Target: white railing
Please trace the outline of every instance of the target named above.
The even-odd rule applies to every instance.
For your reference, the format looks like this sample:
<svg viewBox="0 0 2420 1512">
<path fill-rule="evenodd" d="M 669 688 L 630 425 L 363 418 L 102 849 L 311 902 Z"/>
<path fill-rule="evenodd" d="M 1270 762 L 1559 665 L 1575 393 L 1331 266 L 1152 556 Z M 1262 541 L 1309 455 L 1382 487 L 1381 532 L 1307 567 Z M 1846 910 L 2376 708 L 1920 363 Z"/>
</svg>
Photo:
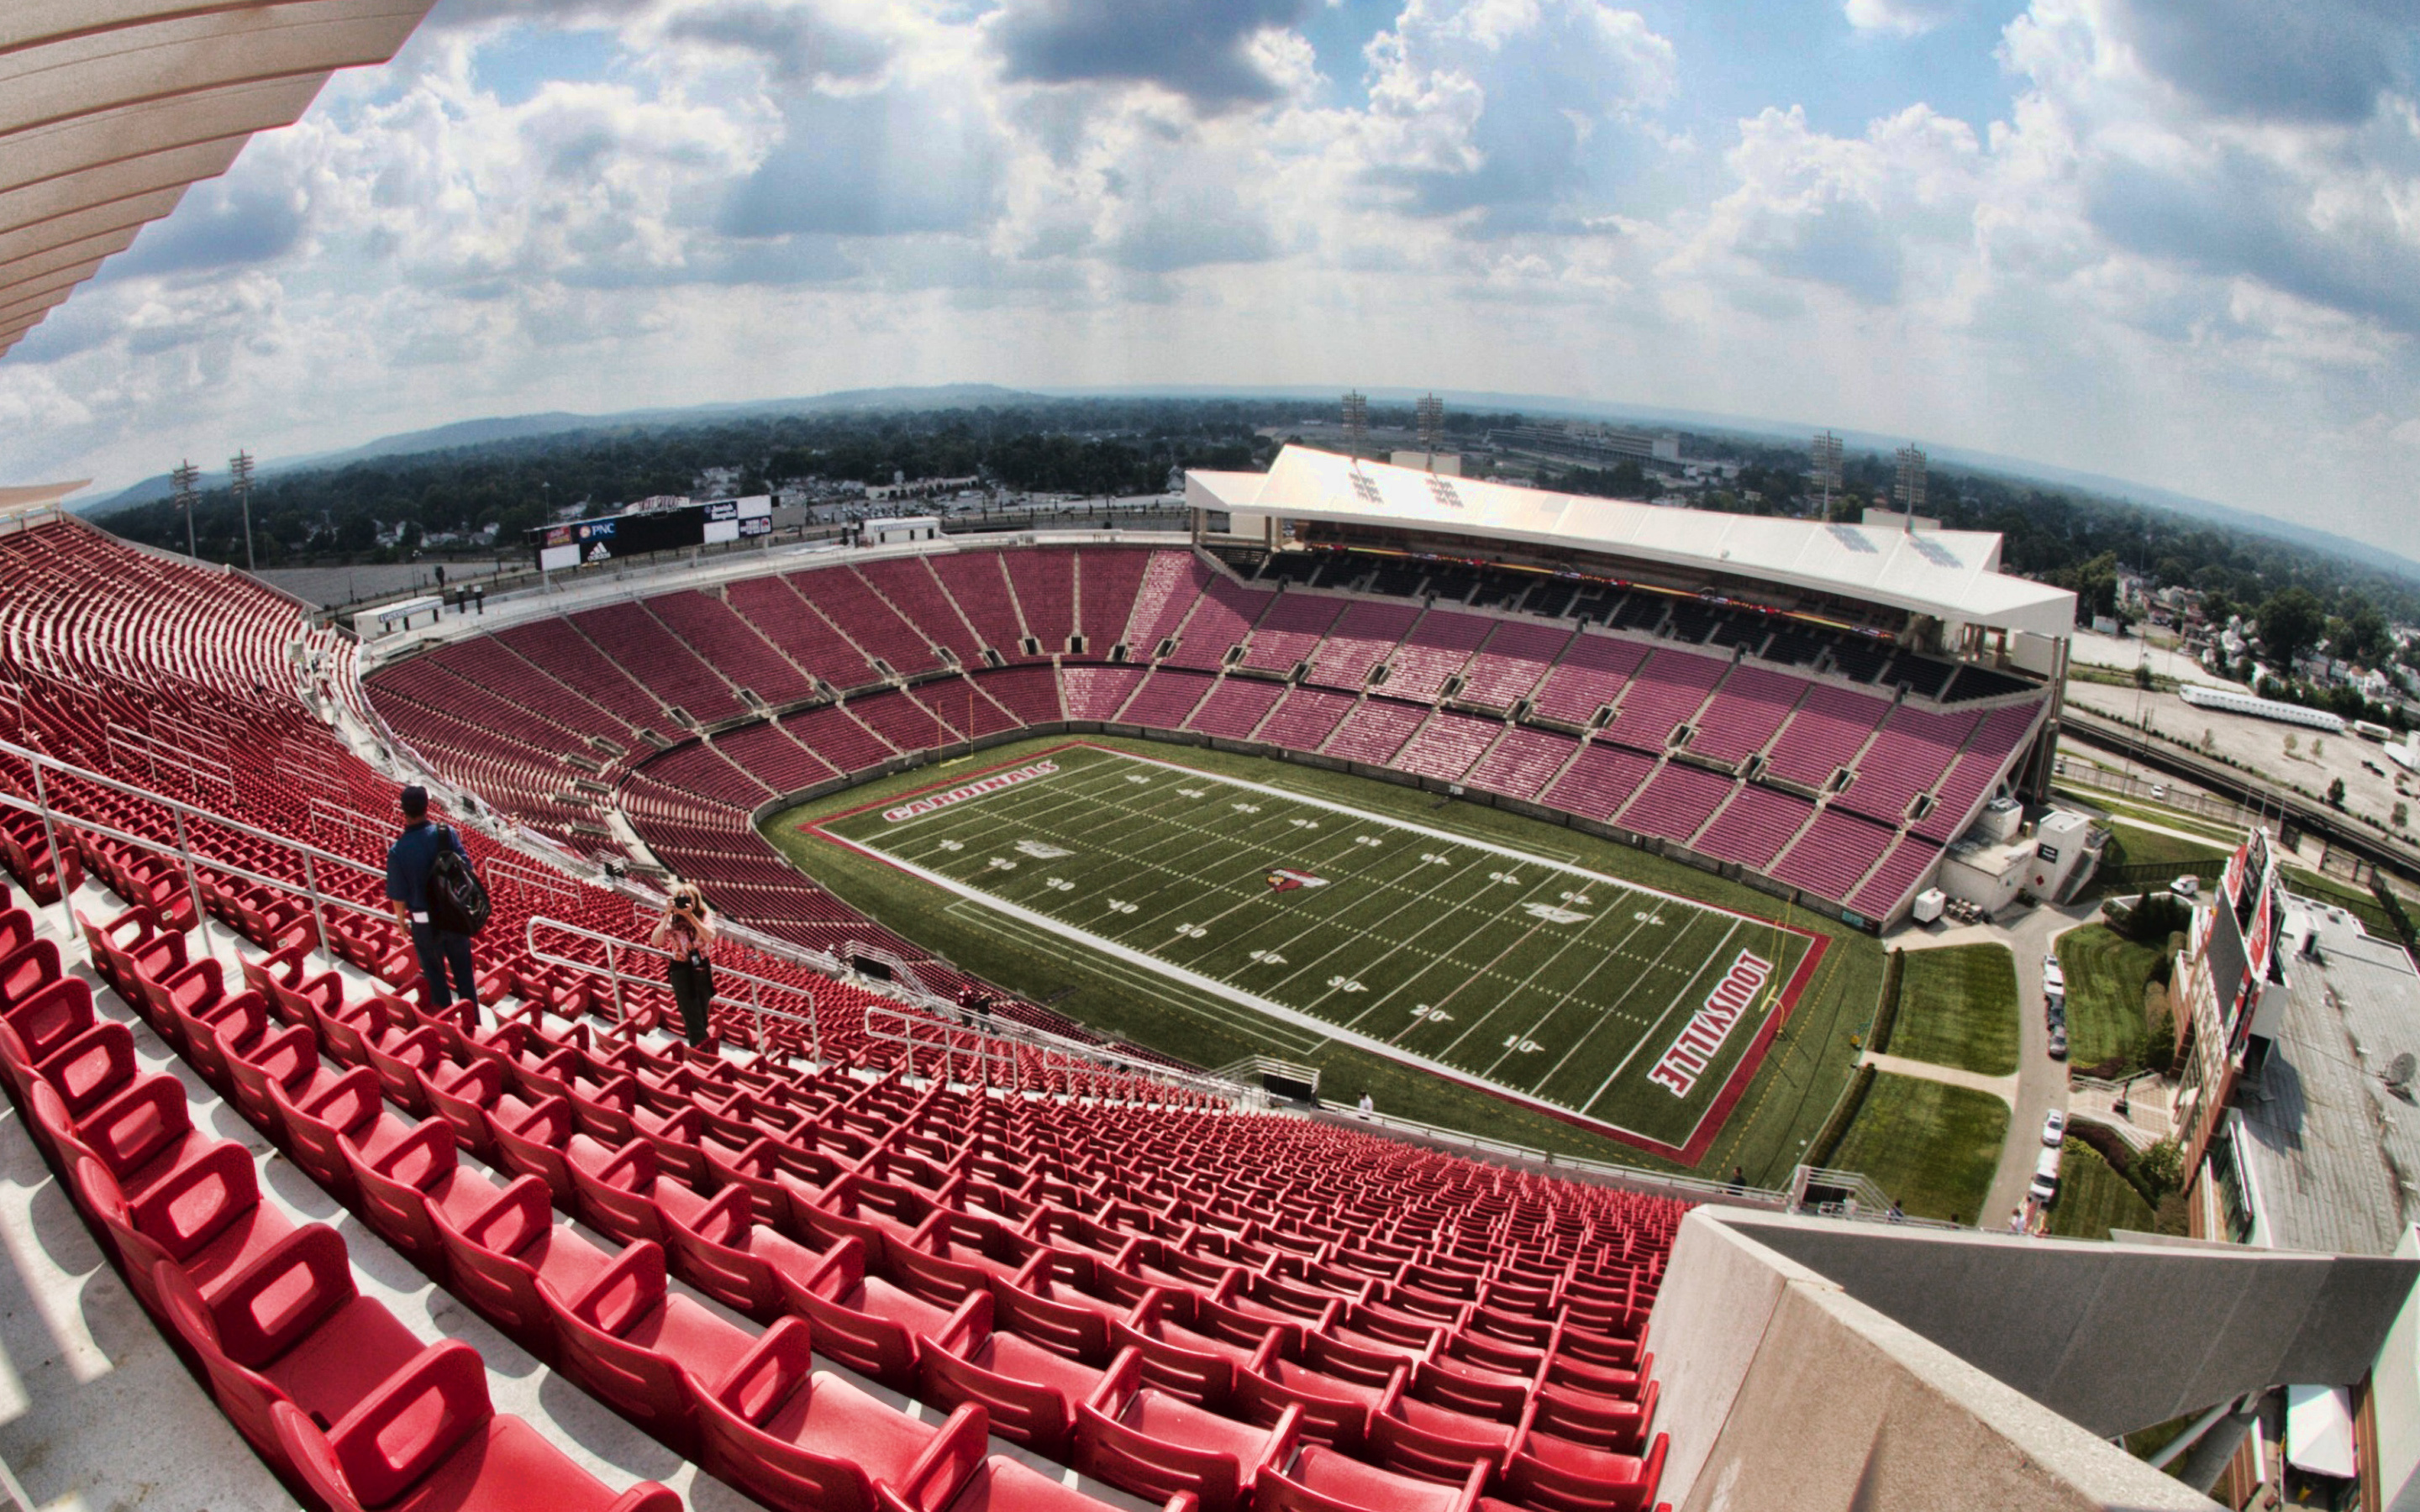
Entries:
<svg viewBox="0 0 2420 1512">
<path fill-rule="evenodd" d="M 1790 1204 L 1788 1192 L 1605 1162 L 1549 1151 L 1383 1113 L 1337 1108 L 1329 1110 L 1333 1120 L 1365 1122 L 1376 1128 L 1465 1149 L 1481 1155 L 1544 1165 L 1558 1171 L 1594 1176 L 1687 1200 L 1721 1199 L 1738 1204 L 1781 1211 Z"/>
<path fill-rule="evenodd" d="M 205 788 L 224 793 L 231 806 L 237 792 L 231 765 L 224 760 L 203 756 L 152 733 L 112 722 L 105 727 L 104 743 L 111 760 L 128 766 L 141 765 L 156 783 L 163 768 L 184 776 L 197 790 Z"/>
<path fill-rule="evenodd" d="M 675 957 L 669 951 L 551 918 L 534 916 L 525 923 L 525 946 L 532 958 L 540 963 L 604 978 L 609 984 L 616 1025 L 626 1022 L 625 993 L 632 985 L 666 990 L 665 968 Z M 713 965 L 714 1002 L 748 1011 L 755 1022 L 759 1048 L 764 1044 L 768 1019 L 801 1026 L 807 1033 L 811 1056 L 819 1065 L 824 1059 L 814 990 L 762 976 L 719 962 Z M 586 941 L 603 948 L 604 964 L 578 959 L 540 946 L 541 932 Z M 625 960 L 649 963 L 648 975 L 625 968 Z M 745 985 L 745 997 L 724 989 L 732 981 Z M 768 994 L 777 1005 L 790 1006 L 768 1006 Z"/>
<path fill-rule="evenodd" d="M 1092 1043 L 952 1005 L 913 1011 L 869 1003 L 863 1027 L 870 1038 L 903 1045 L 911 1059 L 918 1049 L 942 1061 L 945 1072 L 956 1056 L 985 1066 L 996 1062 L 1013 1069 L 1017 1048 L 1078 1061 L 1094 1074 L 1094 1099 L 1101 1097 L 1099 1076 L 1139 1077 L 1201 1093 L 1231 1105 L 1263 1108 L 1269 1104 L 1265 1094 L 1218 1074 L 1189 1072 L 1136 1057 L 1110 1045 Z"/>
</svg>

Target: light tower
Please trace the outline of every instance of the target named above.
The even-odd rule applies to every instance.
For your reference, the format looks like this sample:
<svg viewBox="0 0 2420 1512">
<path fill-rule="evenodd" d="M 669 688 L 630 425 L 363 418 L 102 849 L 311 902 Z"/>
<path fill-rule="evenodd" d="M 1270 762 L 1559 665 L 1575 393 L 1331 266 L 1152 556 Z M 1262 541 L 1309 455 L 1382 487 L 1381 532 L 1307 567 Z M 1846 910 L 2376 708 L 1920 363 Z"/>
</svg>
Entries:
<svg viewBox="0 0 2420 1512">
<path fill-rule="evenodd" d="M 1913 517 L 1926 504 L 1928 460 L 1923 451 L 1910 443 L 1897 452 L 1897 476 L 1894 496 L 1901 514 Z M 1913 529 L 1912 519 L 1906 528 Z"/>
<path fill-rule="evenodd" d="M 198 558 L 194 541 L 194 511 L 196 501 L 195 486 L 200 472 L 189 460 L 181 460 L 171 475 L 173 501 L 182 510 L 187 527 L 189 557 Z"/>
<path fill-rule="evenodd" d="M 1822 490 L 1823 516 L 1826 520 L 1830 518 L 1833 496 L 1841 485 L 1843 449 L 1840 438 L 1827 429 L 1814 436 L 1811 445 L 1812 480 Z"/>
<path fill-rule="evenodd" d="M 256 570 L 249 515 L 249 496 L 254 479 L 254 460 L 246 451 L 240 451 L 230 461 L 231 486 L 240 504 L 245 545 L 247 571 Z"/>
<path fill-rule="evenodd" d="M 1435 454 L 1441 449 L 1444 437 L 1444 403 L 1432 393 L 1420 398 L 1416 404 L 1415 414 L 1417 430 L 1421 450 L 1428 455 L 1430 468 L 1434 469 Z"/>
<path fill-rule="evenodd" d="M 1357 391 L 1348 391 L 1342 399 L 1342 421 L 1347 453 L 1357 460 L 1365 444 L 1368 427 L 1368 408 L 1366 396 Z"/>
</svg>

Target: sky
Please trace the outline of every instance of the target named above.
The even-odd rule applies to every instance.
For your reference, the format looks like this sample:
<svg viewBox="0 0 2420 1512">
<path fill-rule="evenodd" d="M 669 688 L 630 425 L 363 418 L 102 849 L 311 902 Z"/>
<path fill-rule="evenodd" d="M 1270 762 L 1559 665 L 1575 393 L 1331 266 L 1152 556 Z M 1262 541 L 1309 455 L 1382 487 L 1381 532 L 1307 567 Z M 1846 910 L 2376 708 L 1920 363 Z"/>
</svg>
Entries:
<svg viewBox="0 0 2420 1512">
<path fill-rule="evenodd" d="M 442 0 L 393 64 L 339 75 L 297 127 L 256 137 L 226 177 L 196 188 L 0 363 L 0 483 L 92 475 L 108 487 L 237 451 L 290 456 L 480 416 L 747 400 L 893 384 L 1430 386 L 1717 412 L 1973 449 L 2164 486 L 2420 556 L 2420 36 L 2407 0 Z"/>
</svg>

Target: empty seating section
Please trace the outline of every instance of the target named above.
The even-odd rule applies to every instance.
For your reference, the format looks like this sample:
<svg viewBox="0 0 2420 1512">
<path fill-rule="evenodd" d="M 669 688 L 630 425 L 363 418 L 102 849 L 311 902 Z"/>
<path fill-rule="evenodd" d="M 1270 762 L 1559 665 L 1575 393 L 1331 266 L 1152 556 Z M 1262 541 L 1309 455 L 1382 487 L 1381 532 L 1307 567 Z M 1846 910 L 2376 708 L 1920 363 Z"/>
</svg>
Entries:
<svg viewBox="0 0 2420 1512">
<path fill-rule="evenodd" d="M 779 723 L 795 741 L 814 751 L 844 774 L 851 774 L 875 768 L 899 753 L 848 712 L 846 705 L 828 705 L 787 715 Z"/>
<path fill-rule="evenodd" d="M 1635 642 L 1583 631 L 1576 636 L 1559 662 L 1549 671 L 1535 695 L 1534 711 L 1538 716 L 1575 726 L 1588 726 L 1601 708 L 1614 701 L 1647 654 L 1647 648 Z"/>
<path fill-rule="evenodd" d="M 791 586 L 870 657 L 888 667 L 893 675 L 908 676 L 939 669 L 943 664 L 926 635 L 913 626 L 850 568 L 790 574 Z"/>
<path fill-rule="evenodd" d="M 1070 666 L 1062 672 L 1064 703 L 1071 720 L 1105 721 L 1113 718 L 1146 673 L 1143 669 L 1121 666 Z"/>
<path fill-rule="evenodd" d="M 1621 824 L 1638 832 L 1686 842 L 1738 786 L 1730 778 L 1692 765 L 1670 762 L 1658 770 L 1620 814 Z"/>
<path fill-rule="evenodd" d="M 1762 871 L 1806 824 L 1815 806 L 1804 797 L 1750 782 L 1743 788 L 1692 843 L 1693 848 L 1718 858 Z"/>
<path fill-rule="evenodd" d="M 1326 755 L 1378 765 L 1387 765 L 1429 713 L 1426 706 L 1371 696 L 1355 707 L 1320 749 Z"/>
<path fill-rule="evenodd" d="M 1325 687 L 1355 690 L 1361 688 L 1373 669 L 1391 653 L 1418 618 L 1420 610 L 1404 604 L 1356 601 L 1349 604 L 1315 655 L 1310 680 Z"/>
<path fill-rule="evenodd" d="M 1210 579 L 1189 618 L 1185 622 L 1178 648 L 1168 659 L 1172 666 L 1215 670 L 1222 666 L 1228 652 L 1240 643 L 1276 594 L 1269 591 L 1244 587 L 1224 575 Z"/>
<path fill-rule="evenodd" d="M 1022 722 L 989 695 L 987 680 L 984 687 L 963 675 L 920 684 L 908 689 L 908 695 L 970 738 L 978 738 L 1022 727 Z"/>
<path fill-rule="evenodd" d="M 1825 786 L 1838 769 L 1850 764 L 1873 733 L 1890 705 L 1869 695 L 1819 683 L 1809 689 L 1768 751 L 1768 770 L 1779 778 L 1819 790 Z"/>
<path fill-rule="evenodd" d="M 1715 657 L 1658 648 L 1631 678 L 1621 694 L 1614 718 L 1604 729 L 1603 737 L 1642 751 L 1660 752 L 1667 748 L 1677 726 L 1692 717 L 1730 664 Z"/>
<path fill-rule="evenodd" d="M 1142 660 L 1156 656 L 1162 642 L 1176 634 L 1201 598 L 1202 589 L 1211 579 L 1210 570 L 1189 552 L 1162 550 L 1151 553 L 1130 602 L 1131 612 L 1121 639 L 1129 646 L 1130 659 Z M 1094 655 L 1107 655 L 1106 646 Z"/>
<path fill-rule="evenodd" d="M 714 745 L 732 764 L 758 779 L 778 793 L 791 793 L 809 788 L 839 775 L 835 767 L 812 749 L 798 743 L 776 723 L 756 723 L 714 737 Z"/>
<path fill-rule="evenodd" d="M 861 650 L 845 638 L 795 589 L 789 577 L 768 577 L 733 582 L 726 591 L 731 608 L 805 671 L 838 692 L 879 683 L 882 679 Z"/>
<path fill-rule="evenodd" d="M 1294 749 L 1317 750 L 1355 705 L 1354 696 L 1322 688 L 1298 687 L 1289 690 L 1258 729 L 1257 738 L 1265 743 Z"/>
<path fill-rule="evenodd" d="M 1847 901 L 1853 908 L 1875 918 L 1886 917 L 1940 855 L 1942 847 L 1931 841 L 1912 835 L 1900 838 L 1874 869 L 1870 878 Z"/>
<path fill-rule="evenodd" d="M 1900 821 L 1915 795 L 1931 789 L 1942 777 L 1979 719 L 1968 711 L 1935 712 L 1902 703 L 1891 713 L 1855 764 L 1855 780 L 1835 800 L 1838 805 L 1895 825 Z"/>
<path fill-rule="evenodd" d="M 1431 716 L 1396 755 L 1392 764 L 1402 770 L 1450 782 L 1458 781 L 1506 728 L 1501 721 L 1441 709 Z"/>
<path fill-rule="evenodd" d="M 893 688 L 850 699 L 844 707 L 900 751 L 922 751 L 958 742 L 962 737 L 953 726 L 946 724 L 926 705 Z"/>
<path fill-rule="evenodd" d="M 1891 829 L 1835 808 L 1826 808 L 1771 869 L 1774 876 L 1828 898 L 1846 899 L 1893 840 Z"/>
<path fill-rule="evenodd" d="M 1262 616 L 1251 636 L 1249 652 L 1241 666 L 1284 673 L 1310 656 L 1347 606 L 1346 600 L 1288 590 Z"/>
<path fill-rule="evenodd" d="M 1424 614 L 1388 660 L 1388 671 L 1383 687 L 1389 697 L 1424 701 L 1436 699 L 1449 680 L 1458 674 L 1496 623 L 1479 615 L 1433 609 Z"/>
<path fill-rule="evenodd" d="M 1286 690 L 1281 683 L 1232 678 L 1223 680 L 1188 717 L 1185 727 L 1217 737 L 1240 740 L 1249 737 Z"/>
<path fill-rule="evenodd" d="M 669 752 L 648 763 L 648 775 L 658 780 L 736 809 L 748 810 L 774 795 L 775 790 L 737 766 L 714 745 L 700 740 Z"/>
<path fill-rule="evenodd" d="M 1535 799 L 1544 786 L 1570 760 L 1580 743 L 1575 737 L 1558 732 L 1531 729 L 1516 725 L 1509 727 L 1465 779 L 1474 786 L 1523 800 Z"/>
<path fill-rule="evenodd" d="M 644 601 L 644 608 L 688 644 L 704 661 L 732 684 L 753 694 L 767 705 L 779 706 L 801 702 L 816 695 L 813 680 L 728 607 L 722 598 L 700 591 L 659 594 Z"/>
<path fill-rule="evenodd" d="M 574 612 L 567 618 L 603 653 L 664 704 L 684 711 L 695 724 L 706 725 L 750 712 L 729 685 L 638 603 Z"/>
<path fill-rule="evenodd" d="M 1009 660 L 1030 659 L 1023 648 L 1025 632 L 1010 590 L 1002 553 L 985 550 L 967 553 L 942 554 L 926 559 L 928 566 L 974 631 L 979 646 L 988 648 Z M 968 665 L 976 665 L 978 657 L 967 656 Z"/>
<path fill-rule="evenodd" d="M 970 627 L 922 554 L 866 562 L 855 567 L 860 576 L 929 643 L 949 648 L 962 667 L 981 666 L 982 637 Z"/>
<path fill-rule="evenodd" d="M 1076 551 L 1065 548 L 1040 548 L 1000 553 L 1024 624 L 1046 656 L 1068 652 L 1070 638 L 1076 634 Z M 1092 654 L 1105 656 L 1108 649 L 1106 642 Z"/>
<path fill-rule="evenodd" d="M 1086 548 L 1078 550 L 1076 573 L 1080 628 L 1086 642 L 1086 656 L 1104 660 L 1124 638 L 1127 622 L 1137 605 L 1146 566 L 1156 553 L 1128 548 Z M 1148 654 L 1150 647 L 1141 647 L 1137 655 Z"/>
<path fill-rule="evenodd" d="M 1543 801 L 1555 808 L 1590 819 L 1607 821 L 1627 803 L 1655 765 L 1654 760 L 1619 747 L 1590 740 L 1564 773 L 1547 789 Z"/>
<path fill-rule="evenodd" d="M 2039 699 L 1996 708 L 1983 717 L 1951 768 L 1939 784 L 1931 810 L 1913 828 L 1914 833 L 1942 843 L 1956 837 L 1965 826 L 2008 766 L 2009 759 L 2022 746 L 2044 708 Z"/>
<path fill-rule="evenodd" d="M 612 712 L 633 730 L 668 733 L 673 727 L 659 700 L 601 652 L 568 619 L 555 618 L 531 622 L 498 632 L 497 639 L 505 646 L 593 702 Z"/>
<path fill-rule="evenodd" d="M 1040 726 L 1068 717 L 1062 706 L 1058 678 L 1047 665 L 1007 669 L 984 675 L 981 680 L 982 689 L 1021 723 Z"/>
<path fill-rule="evenodd" d="M 1508 712 L 1535 690 L 1545 672 L 1573 640 L 1575 632 L 1566 626 L 1516 621 L 1498 621 L 1464 672 L 1465 684 L 1458 695 L 1460 700 Z"/>
<path fill-rule="evenodd" d="M 1207 673 L 1165 668 L 1151 672 L 1117 717 L 1119 722 L 1169 730 L 1179 729 L 1214 682 Z"/>
<path fill-rule="evenodd" d="M 1779 672 L 1743 664 L 1735 666 L 1699 717 L 1688 748 L 1696 754 L 1735 764 L 1764 747 L 1808 687 L 1807 681 Z"/>
</svg>

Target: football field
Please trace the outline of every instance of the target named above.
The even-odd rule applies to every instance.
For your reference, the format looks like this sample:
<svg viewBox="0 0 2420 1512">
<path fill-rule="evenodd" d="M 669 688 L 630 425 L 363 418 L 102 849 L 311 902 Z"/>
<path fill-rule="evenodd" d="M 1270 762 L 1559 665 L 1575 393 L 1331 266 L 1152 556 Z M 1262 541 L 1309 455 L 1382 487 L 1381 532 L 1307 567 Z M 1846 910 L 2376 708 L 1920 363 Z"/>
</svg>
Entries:
<svg viewBox="0 0 2420 1512">
<path fill-rule="evenodd" d="M 1276 1044 L 1341 1041 L 1473 1085 L 1673 1158 L 1694 1162 L 1722 1124 L 1825 949 L 1822 935 L 1653 890 L 1552 857 L 1184 764 L 1077 741 L 809 823 L 800 828 L 912 875 L 1026 936 L 1081 945 L 1135 975 L 1178 982 L 1284 1030 Z"/>
</svg>

